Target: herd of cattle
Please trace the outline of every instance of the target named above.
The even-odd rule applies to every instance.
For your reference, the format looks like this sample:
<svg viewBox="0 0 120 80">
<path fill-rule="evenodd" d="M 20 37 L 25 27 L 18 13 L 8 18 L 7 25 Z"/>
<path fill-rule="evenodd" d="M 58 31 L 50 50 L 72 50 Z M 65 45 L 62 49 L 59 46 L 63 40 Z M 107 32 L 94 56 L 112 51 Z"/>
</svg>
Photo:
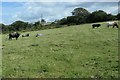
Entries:
<svg viewBox="0 0 120 80">
<path fill-rule="evenodd" d="M 118 25 L 117 22 L 107 22 L 107 27 L 113 26 L 114 29 L 115 25 L 118 29 Z M 94 23 L 92 24 L 92 28 L 98 27 L 97 28 L 101 26 L 101 24 L 99 23 Z"/>
<path fill-rule="evenodd" d="M 12 33 L 9 34 L 9 39 L 16 38 L 16 41 L 20 35 L 20 33 L 16 32 Z M 107 22 L 107 27 L 113 26 L 114 29 L 115 25 L 118 29 L 118 25 L 117 22 Z M 92 28 L 98 27 L 97 28 L 101 26 L 101 24 L 99 23 L 94 23 L 92 24 Z M 27 34 L 23 34 L 22 37 L 29 37 L 31 35 Z M 36 34 L 35 37 L 38 37 L 44 35 L 42 34 Z"/>
<path fill-rule="evenodd" d="M 16 32 L 11 33 L 9 35 L 9 39 L 12 40 L 12 38 L 16 38 L 16 41 L 20 35 L 20 33 Z M 28 32 L 27 34 L 23 34 L 22 37 L 29 37 L 30 35 Z M 42 34 L 36 34 L 35 37 L 38 37 L 44 35 Z"/>
</svg>

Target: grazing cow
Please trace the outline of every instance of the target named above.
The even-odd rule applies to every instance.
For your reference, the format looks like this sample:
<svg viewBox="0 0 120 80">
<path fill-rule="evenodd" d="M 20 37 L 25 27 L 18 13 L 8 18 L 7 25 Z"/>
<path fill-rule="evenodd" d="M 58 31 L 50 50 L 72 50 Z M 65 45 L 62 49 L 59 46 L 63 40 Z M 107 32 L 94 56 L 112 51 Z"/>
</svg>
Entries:
<svg viewBox="0 0 120 80">
<path fill-rule="evenodd" d="M 41 36 L 43 36 L 43 34 L 36 34 L 36 37 Z"/>
<path fill-rule="evenodd" d="M 98 27 L 97 28 L 101 26 L 101 24 L 95 23 L 92 24 L 92 28 Z"/>
<path fill-rule="evenodd" d="M 27 34 L 23 34 L 22 37 L 29 37 L 31 35 Z"/>
<path fill-rule="evenodd" d="M 118 25 L 117 22 L 107 22 L 107 27 L 110 28 L 108 27 L 113 26 L 114 29 L 115 25 L 118 29 Z"/>
<path fill-rule="evenodd" d="M 9 35 L 9 39 L 16 38 L 16 41 L 20 35 L 18 32 L 13 32 L 15 33 L 10 33 Z"/>
</svg>

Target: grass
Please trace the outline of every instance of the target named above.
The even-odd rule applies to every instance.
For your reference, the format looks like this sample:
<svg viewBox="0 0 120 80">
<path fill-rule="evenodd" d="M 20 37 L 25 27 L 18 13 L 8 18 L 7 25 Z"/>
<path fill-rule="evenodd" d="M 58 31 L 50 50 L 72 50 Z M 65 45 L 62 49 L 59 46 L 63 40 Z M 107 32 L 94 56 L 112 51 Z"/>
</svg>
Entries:
<svg viewBox="0 0 120 80">
<path fill-rule="evenodd" d="M 103 24 L 100 28 L 92 29 L 90 24 L 86 24 L 61 28 L 45 30 L 37 31 L 25 32 L 30 34 L 30 37 L 26 38 L 21 37 L 17 40 L 13 39 L 14 40 L 8 40 L 7 36 L 5 33 L 2 37 L 3 43 L 2 41 L 3 49 L 2 54 L 3 60 L 2 67 L 3 65 L 2 72 L 2 76 L 4 77 L 17 78 L 15 77 L 28 78 L 78 78 L 118 78 L 118 29 L 116 28 L 107 28 L 104 22 Z M 44 36 L 36 37 L 34 36 L 38 33 L 44 34 L 42 35 Z M 23 34 L 25 33 L 20 33 Z"/>
<path fill-rule="evenodd" d="M 0 77 L 2 77 L 2 35 L 0 35 Z"/>
</svg>

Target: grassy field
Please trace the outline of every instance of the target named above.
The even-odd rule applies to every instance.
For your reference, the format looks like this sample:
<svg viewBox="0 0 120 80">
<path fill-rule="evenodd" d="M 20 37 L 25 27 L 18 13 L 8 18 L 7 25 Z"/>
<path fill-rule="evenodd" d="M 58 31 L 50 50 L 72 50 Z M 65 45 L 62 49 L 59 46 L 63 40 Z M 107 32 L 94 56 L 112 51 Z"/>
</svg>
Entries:
<svg viewBox="0 0 120 80">
<path fill-rule="evenodd" d="M 25 32 L 30 34 L 30 37 L 26 38 L 21 37 L 17 40 L 13 39 L 14 40 L 8 40 L 8 36 L 5 34 L 3 35 L 2 42 L 3 49 L 2 56 L 3 60 L 2 67 L 3 65 L 2 72 L 3 77 L 8 77 L 12 78 L 16 77 L 35 78 L 91 78 L 117 78 L 118 76 L 118 29 L 116 28 L 107 28 L 105 24 L 103 22 L 103 25 L 99 28 L 92 29 L 90 24 L 86 24 L 74 26 L 71 26 L 63 28 L 52 29 L 37 31 Z M 37 37 L 35 37 L 35 33 L 36 34 L 39 33 L 43 34 L 43 36 Z M 25 33 L 20 33 L 23 34 Z"/>
<path fill-rule="evenodd" d="M 2 35 L 0 35 L 0 77 L 2 77 Z"/>
</svg>

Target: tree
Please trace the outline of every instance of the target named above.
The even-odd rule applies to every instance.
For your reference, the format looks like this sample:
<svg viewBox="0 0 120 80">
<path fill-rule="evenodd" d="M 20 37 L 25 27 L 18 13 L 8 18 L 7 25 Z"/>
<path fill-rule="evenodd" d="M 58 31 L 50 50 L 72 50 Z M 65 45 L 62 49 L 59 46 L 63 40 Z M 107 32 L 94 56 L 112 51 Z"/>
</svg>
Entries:
<svg viewBox="0 0 120 80">
<path fill-rule="evenodd" d="M 77 23 L 78 21 L 78 20 L 77 16 L 68 16 L 67 19 L 67 25 L 73 25 Z"/>
<path fill-rule="evenodd" d="M 42 23 L 39 21 L 36 22 L 32 25 L 37 26 L 38 26 Z"/>
<path fill-rule="evenodd" d="M 67 18 L 63 18 L 59 21 L 61 25 L 68 24 L 66 25 L 71 25 L 72 23 L 72 25 L 76 24 L 76 25 L 84 23 L 86 23 L 86 20 L 87 18 L 90 14 L 86 9 L 82 8 L 75 8 L 72 12 L 72 16 L 68 16 Z"/>
<path fill-rule="evenodd" d="M 90 14 L 87 18 L 87 22 L 98 22 L 107 21 L 107 13 L 101 10 L 97 10 L 99 11 L 95 11 Z"/>
<path fill-rule="evenodd" d="M 9 26 L 11 26 L 15 29 L 13 30 L 21 31 L 19 30 L 26 29 L 28 27 L 29 23 L 27 22 L 20 21 L 16 21 Z"/>
<path fill-rule="evenodd" d="M 117 14 L 117 19 L 120 20 L 120 13 Z"/>
<path fill-rule="evenodd" d="M 34 29 L 37 30 L 35 29 L 39 30 L 43 28 L 41 22 L 39 21 L 36 22 L 32 25 L 34 26 L 33 29 Z"/>
<path fill-rule="evenodd" d="M 63 18 L 59 21 L 60 25 L 64 25 L 67 24 L 67 19 L 65 18 Z"/>
<path fill-rule="evenodd" d="M 72 11 L 72 15 L 75 16 L 84 16 L 84 17 L 89 15 L 90 14 L 86 9 L 82 8 L 76 8 Z"/>
<path fill-rule="evenodd" d="M 87 9 L 81 8 L 76 8 L 72 11 L 72 15 L 74 16 L 73 19 L 74 17 L 73 21 L 74 20 L 73 22 L 76 24 L 80 24 L 85 23 L 87 18 L 90 14 L 91 13 L 86 10 Z"/>
<path fill-rule="evenodd" d="M 115 20 L 117 18 L 115 16 L 111 14 L 107 14 L 107 21 L 111 20 Z"/>
</svg>

